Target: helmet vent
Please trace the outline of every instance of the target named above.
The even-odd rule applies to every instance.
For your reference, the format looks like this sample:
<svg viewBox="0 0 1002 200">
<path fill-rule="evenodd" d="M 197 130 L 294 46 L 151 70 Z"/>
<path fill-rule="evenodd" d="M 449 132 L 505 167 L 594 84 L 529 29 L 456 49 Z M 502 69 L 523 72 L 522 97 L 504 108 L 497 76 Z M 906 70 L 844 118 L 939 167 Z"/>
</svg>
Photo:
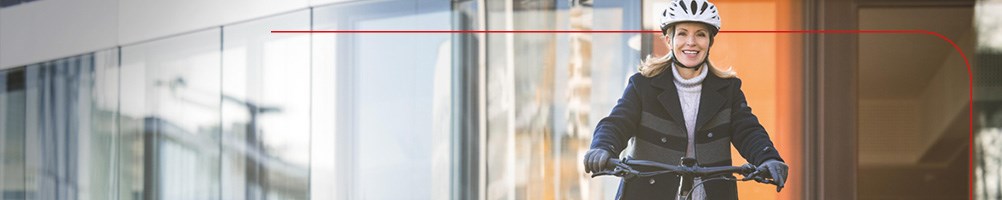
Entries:
<svg viewBox="0 0 1002 200">
<path fill-rule="evenodd" d="M 690 8 L 692 9 L 689 9 L 693 15 L 696 15 L 696 11 L 697 5 L 695 1 L 691 1 L 690 4 Z"/>
<path fill-rule="evenodd" d="M 707 2 L 703 2 L 703 5 L 701 7 L 700 14 L 704 13 L 707 8 L 709 7 Z"/>
</svg>

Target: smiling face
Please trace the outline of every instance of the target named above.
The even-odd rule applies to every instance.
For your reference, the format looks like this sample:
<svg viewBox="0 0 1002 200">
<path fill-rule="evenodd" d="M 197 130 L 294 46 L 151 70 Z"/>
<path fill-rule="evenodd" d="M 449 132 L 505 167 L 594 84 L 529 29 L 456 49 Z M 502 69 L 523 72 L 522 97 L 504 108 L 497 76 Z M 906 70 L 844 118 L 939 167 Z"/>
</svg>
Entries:
<svg viewBox="0 0 1002 200">
<path fill-rule="evenodd" d="M 693 22 L 683 22 L 674 25 L 674 30 L 669 32 L 671 35 L 664 37 L 664 40 L 672 50 L 674 57 L 681 63 L 687 67 L 696 67 L 704 62 L 707 57 L 710 46 L 711 30 L 705 24 Z"/>
</svg>

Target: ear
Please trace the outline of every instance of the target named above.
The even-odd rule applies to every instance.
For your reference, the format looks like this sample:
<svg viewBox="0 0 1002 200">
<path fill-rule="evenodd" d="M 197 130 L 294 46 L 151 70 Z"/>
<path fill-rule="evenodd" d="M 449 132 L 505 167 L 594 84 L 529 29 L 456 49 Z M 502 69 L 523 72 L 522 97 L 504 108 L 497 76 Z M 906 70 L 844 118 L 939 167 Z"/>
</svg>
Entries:
<svg viewBox="0 0 1002 200">
<path fill-rule="evenodd" d="M 669 50 L 673 49 L 673 47 L 671 43 L 671 36 L 666 35 L 661 38 L 663 42 Z"/>
</svg>

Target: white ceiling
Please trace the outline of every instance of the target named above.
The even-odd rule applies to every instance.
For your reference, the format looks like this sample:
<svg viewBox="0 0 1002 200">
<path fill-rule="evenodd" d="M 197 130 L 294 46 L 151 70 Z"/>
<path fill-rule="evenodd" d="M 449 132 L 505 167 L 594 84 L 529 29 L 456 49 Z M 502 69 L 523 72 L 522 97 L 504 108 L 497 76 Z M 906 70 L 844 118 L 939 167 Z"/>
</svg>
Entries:
<svg viewBox="0 0 1002 200">
<path fill-rule="evenodd" d="M 935 73 L 943 66 L 948 55 L 956 53 L 953 46 L 936 36 L 924 34 L 861 34 L 859 38 L 859 96 L 864 99 L 891 99 L 916 98 L 923 92 Z M 863 8 L 859 10 L 859 29 L 866 30 L 926 30 L 940 33 L 957 43 L 969 58 L 973 60 L 973 7 L 917 7 L 895 8 L 887 7 L 885 8 Z M 957 66 L 958 70 L 965 70 L 963 63 L 951 64 L 947 63 L 949 67 Z"/>
</svg>

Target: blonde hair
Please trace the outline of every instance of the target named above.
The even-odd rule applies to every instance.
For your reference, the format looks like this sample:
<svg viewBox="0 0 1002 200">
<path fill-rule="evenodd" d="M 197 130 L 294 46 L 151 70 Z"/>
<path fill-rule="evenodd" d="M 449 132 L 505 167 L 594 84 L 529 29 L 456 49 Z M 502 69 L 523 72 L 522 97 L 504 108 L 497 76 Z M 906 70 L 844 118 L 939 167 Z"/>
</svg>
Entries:
<svg viewBox="0 0 1002 200">
<path fill-rule="evenodd" d="M 648 77 L 652 77 L 656 76 L 665 71 L 667 67 L 671 66 L 674 58 L 671 52 L 666 55 L 661 57 L 653 57 L 649 55 L 641 63 L 639 67 L 639 71 L 643 76 Z M 731 67 L 726 70 L 721 70 L 717 68 L 707 59 L 706 64 L 711 73 L 721 78 L 736 78 L 737 74 Z"/>
</svg>

